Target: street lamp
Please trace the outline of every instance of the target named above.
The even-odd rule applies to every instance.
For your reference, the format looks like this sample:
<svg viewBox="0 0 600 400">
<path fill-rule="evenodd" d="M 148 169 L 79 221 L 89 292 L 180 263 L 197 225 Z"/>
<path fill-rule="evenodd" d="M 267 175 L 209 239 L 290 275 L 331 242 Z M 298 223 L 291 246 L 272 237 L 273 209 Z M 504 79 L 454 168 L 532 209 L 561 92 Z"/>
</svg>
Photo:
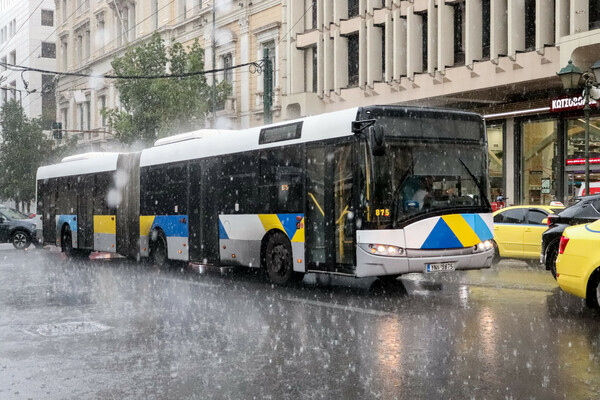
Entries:
<svg viewBox="0 0 600 400">
<path fill-rule="evenodd" d="M 567 65 L 556 74 L 561 78 L 564 89 L 572 89 L 583 88 L 585 128 L 585 191 L 586 195 L 590 194 L 589 159 L 589 143 L 590 97 L 597 101 L 600 97 L 600 91 L 597 86 L 600 81 L 600 60 L 596 61 L 590 68 L 594 74 L 583 72 L 569 60 Z"/>
</svg>

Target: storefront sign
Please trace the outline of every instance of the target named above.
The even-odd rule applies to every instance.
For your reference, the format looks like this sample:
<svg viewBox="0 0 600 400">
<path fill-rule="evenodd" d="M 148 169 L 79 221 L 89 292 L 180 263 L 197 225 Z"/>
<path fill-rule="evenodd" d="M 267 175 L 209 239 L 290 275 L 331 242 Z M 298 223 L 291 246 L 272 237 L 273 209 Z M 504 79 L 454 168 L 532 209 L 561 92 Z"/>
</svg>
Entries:
<svg viewBox="0 0 600 400">
<path fill-rule="evenodd" d="M 566 165 L 584 165 L 585 163 L 585 158 L 580 158 L 578 159 L 567 159 L 566 161 Z M 589 161 L 590 164 L 600 164 L 600 158 L 596 158 L 598 157 L 594 158 L 590 158 Z"/>
<path fill-rule="evenodd" d="M 576 97 L 572 97 L 556 99 L 551 99 L 550 112 L 558 112 L 572 110 L 583 109 L 585 105 L 585 101 L 582 95 Z M 590 98 L 590 106 L 597 106 L 597 101 Z"/>
</svg>

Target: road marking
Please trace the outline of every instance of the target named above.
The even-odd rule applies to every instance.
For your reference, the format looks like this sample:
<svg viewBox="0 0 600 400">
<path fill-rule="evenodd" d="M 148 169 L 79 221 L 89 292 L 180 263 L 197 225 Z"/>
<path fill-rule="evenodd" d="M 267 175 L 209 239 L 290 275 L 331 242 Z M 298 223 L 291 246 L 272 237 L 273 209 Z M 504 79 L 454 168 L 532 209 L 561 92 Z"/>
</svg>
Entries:
<svg viewBox="0 0 600 400">
<path fill-rule="evenodd" d="M 381 311 L 350 306 L 330 303 L 324 302 L 301 299 L 297 298 L 288 297 L 284 299 L 291 302 L 300 303 L 313 306 L 330 308 L 366 314 L 378 316 L 396 316 L 397 314 Z"/>
</svg>

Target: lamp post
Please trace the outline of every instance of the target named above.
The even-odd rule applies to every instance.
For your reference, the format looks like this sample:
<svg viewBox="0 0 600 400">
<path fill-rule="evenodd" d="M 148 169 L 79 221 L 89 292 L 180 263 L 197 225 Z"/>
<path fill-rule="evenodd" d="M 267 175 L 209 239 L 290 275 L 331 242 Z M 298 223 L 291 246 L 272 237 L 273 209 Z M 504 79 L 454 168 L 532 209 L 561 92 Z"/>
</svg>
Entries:
<svg viewBox="0 0 600 400">
<path fill-rule="evenodd" d="M 590 68 L 594 74 L 583 72 L 569 60 L 567 65 L 556 74 L 561 78 L 563 86 L 567 90 L 572 89 L 583 88 L 584 111 L 585 125 L 585 136 L 584 140 L 585 148 L 585 191 L 586 195 L 590 194 L 589 150 L 589 138 L 590 104 L 590 97 L 597 101 L 600 96 L 600 91 L 598 91 L 597 85 L 600 80 L 600 60 L 596 61 Z"/>
</svg>

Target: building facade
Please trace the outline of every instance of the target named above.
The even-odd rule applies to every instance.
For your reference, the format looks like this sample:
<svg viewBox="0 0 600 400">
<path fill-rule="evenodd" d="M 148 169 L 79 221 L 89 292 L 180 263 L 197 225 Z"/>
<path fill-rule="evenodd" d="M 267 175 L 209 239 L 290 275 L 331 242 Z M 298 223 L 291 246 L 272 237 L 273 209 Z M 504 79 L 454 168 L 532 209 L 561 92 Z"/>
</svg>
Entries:
<svg viewBox="0 0 600 400">
<path fill-rule="evenodd" d="M 567 201 L 576 193 L 582 180 L 583 112 L 579 93 L 565 92 L 556 74 L 570 60 L 585 72 L 600 56 L 600 2 L 593 0 L 410 0 L 288 0 L 284 6 L 283 33 L 284 57 L 281 62 L 284 119 L 368 104 L 398 104 L 457 108 L 476 111 L 484 115 L 488 124 L 491 197 L 502 193 L 512 203 L 546 204 L 553 200 Z M 592 108 L 590 149 L 593 158 L 600 156 L 600 114 Z M 600 181 L 600 164 L 593 163 L 591 181 Z M 572 107 L 551 107 L 553 102 L 579 104 Z M 555 101 L 575 97 L 574 101 Z"/>
<path fill-rule="evenodd" d="M 50 130 L 54 119 L 55 110 L 54 91 L 55 80 L 53 74 L 28 71 L 23 71 L 12 66 L 19 66 L 49 71 L 54 71 L 56 62 L 55 23 L 54 0 L 0 0 L 0 106 L 10 100 L 19 101 L 28 117 L 33 118 L 42 117 L 44 128 Z"/>
<path fill-rule="evenodd" d="M 281 103 L 279 92 L 278 50 L 276 45 L 281 38 L 281 0 L 155 0 L 143 1 L 117 0 L 55 0 L 59 26 L 57 33 L 58 53 L 57 64 L 60 71 L 97 75 L 111 73 L 111 61 L 122 54 L 127 46 L 142 42 L 158 31 L 167 44 L 174 40 L 187 47 L 197 39 L 205 51 L 205 70 L 222 70 L 208 75 L 208 82 L 226 80 L 232 84 L 233 92 L 223 107 L 208 117 L 207 125 L 227 129 L 243 128 L 263 124 L 262 97 L 262 75 L 256 72 L 256 63 L 240 68 L 222 69 L 260 61 L 264 47 L 271 49 L 275 66 L 274 90 L 276 94 L 274 103 L 275 119 L 281 118 Z M 95 150 L 113 149 L 117 146 L 101 112 L 105 108 L 116 108 L 120 104 L 114 80 L 66 76 L 59 79 L 57 90 L 57 119 L 68 133 L 79 135 L 79 145 L 82 149 Z"/>
</svg>

